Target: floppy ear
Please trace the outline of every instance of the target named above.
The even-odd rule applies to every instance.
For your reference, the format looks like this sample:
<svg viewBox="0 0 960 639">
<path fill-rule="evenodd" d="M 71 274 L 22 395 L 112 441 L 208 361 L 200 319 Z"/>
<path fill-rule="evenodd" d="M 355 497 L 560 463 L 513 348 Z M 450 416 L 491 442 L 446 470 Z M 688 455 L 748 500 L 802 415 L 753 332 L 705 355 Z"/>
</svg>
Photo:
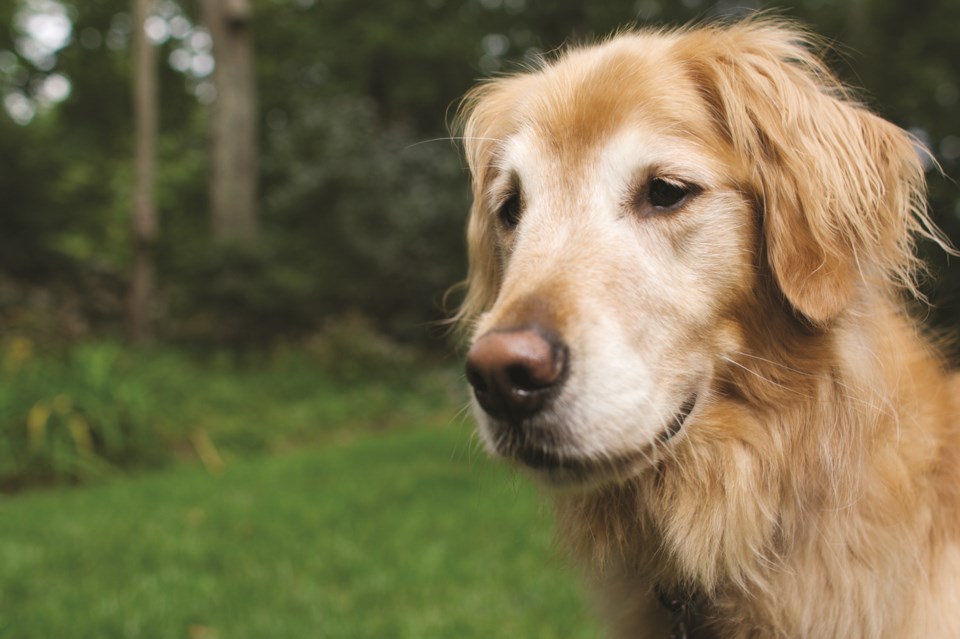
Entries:
<svg viewBox="0 0 960 639">
<path fill-rule="evenodd" d="M 464 298 L 454 317 L 461 334 L 469 333 L 475 319 L 492 305 L 498 291 L 501 277 L 496 232 L 486 205 L 486 191 L 496 170 L 495 163 L 504 139 L 511 129 L 512 113 L 516 106 L 513 85 L 519 81 L 520 76 L 484 82 L 468 92 L 461 105 L 454 128 L 462 132 L 465 154 L 471 175 L 473 200 L 467 228 L 468 272 L 466 280 L 462 283 L 466 290 Z"/>
<path fill-rule="evenodd" d="M 753 171 L 753 180 L 763 206 L 763 222 L 768 262 L 781 291 L 793 307 L 815 324 L 827 324 L 847 306 L 862 281 L 905 287 L 916 293 L 914 276 L 919 264 L 914 254 L 914 235 L 918 233 L 943 241 L 925 213 L 925 177 L 916 145 L 909 134 L 858 106 L 820 60 L 809 50 L 809 39 L 804 33 L 776 22 L 760 20 L 714 29 L 712 42 L 699 57 L 695 72 L 725 137 Z"/>
</svg>

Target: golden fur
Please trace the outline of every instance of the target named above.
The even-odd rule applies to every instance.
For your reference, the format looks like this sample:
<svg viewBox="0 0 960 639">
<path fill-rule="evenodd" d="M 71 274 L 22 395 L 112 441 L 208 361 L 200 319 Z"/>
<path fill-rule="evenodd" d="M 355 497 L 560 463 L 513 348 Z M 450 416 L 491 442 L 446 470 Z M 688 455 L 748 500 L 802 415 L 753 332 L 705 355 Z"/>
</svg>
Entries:
<svg viewBox="0 0 960 639">
<path fill-rule="evenodd" d="M 564 434 L 561 456 L 594 465 L 589 479 L 533 473 L 552 486 L 561 539 L 583 560 L 615 637 L 664 637 L 672 622 L 653 592 L 689 593 L 694 636 L 960 638 L 960 380 L 948 373 L 937 351 L 904 309 L 902 291 L 915 292 L 914 238 L 920 235 L 945 243 L 924 212 L 924 171 L 912 137 L 858 105 L 818 59 L 806 34 L 779 21 L 760 19 L 677 31 L 622 33 L 597 46 L 570 49 L 540 68 L 484 83 L 467 95 L 462 113 L 465 148 L 473 180 L 474 204 L 468 229 L 469 276 L 458 320 L 474 336 L 527 322 L 548 326 L 569 344 L 571 372 L 559 400 L 532 425 Z M 667 175 L 700 188 L 681 209 L 668 214 L 634 215 L 622 194 L 654 175 Z M 659 430 L 690 387 L 696 389 L 696 407 L 677 436 L 663 442 Z M 520 188 L 523 211 L 516 230 L 497 225 L 496 211 L 509 188 Z M 493 454 L 502 454 L 491 419 L 476 409 L 481 435 Z M 627 468 L 605 463 L 622 455 L 631 460 Z"/>
</svg>

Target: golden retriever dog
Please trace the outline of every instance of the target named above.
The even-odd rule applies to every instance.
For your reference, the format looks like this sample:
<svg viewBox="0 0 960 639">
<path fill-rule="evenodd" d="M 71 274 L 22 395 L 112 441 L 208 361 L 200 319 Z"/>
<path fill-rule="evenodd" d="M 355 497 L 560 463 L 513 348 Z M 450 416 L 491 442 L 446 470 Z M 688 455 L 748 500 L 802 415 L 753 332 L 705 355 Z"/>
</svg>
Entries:
<svg viewBox="0 0 960 639">
<path fill-rule="evenodd" d="M 960 383 L 906 309 L 905 299 L 916 292 L 915 240 L 925 236 L 950 249 L 926 213 L 924 171 L 918 145 L 909 134 L 859 105 L 828 70 L 803 31 L 776 19 L 757 19 L 678 30 L 621 33 L 599 45 L 572 48 L 536 69 L 488 81 L 469 93 L 461 110 L 464 144 L 473 182 L 467 293 L 457 318 L 472 338 L 466 365 L 480 437 L 489 452 L 523 466 L 544 485 L 555 504 L 560 539 L 582 560 L 615 637 L 960 638 Z"/>
</svg>

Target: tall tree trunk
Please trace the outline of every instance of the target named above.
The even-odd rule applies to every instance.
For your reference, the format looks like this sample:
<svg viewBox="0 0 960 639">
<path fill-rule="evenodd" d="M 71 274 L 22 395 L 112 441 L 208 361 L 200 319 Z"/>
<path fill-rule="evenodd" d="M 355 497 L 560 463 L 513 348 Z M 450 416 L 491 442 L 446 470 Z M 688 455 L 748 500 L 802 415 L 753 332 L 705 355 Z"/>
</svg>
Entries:
<svg viewBox="0 0 960 639">
<path fill-rule="evenodd" d="M 210 190 L 212 233 L 215 241 L 248 243 L 255 240 L 258 232 L 257 197 L 258 167 L 257 162 L 256 91 L 254 77 L 251 27 L 252 9 L 250 0 L 203 0 L 203 17 L 212 37 L 216 64 L 214 74 L 216 97 L 213 109 L 211 131 L 211 173 Z"/>
<path fill-rule="evenodd" d="M 158 112 L 156 58 L 155 49 L 145 34 L 144 25 L 153 0 L 133 0 L 134 30 L 134 56 L 133 101 L 135 136 L 134 150 L 135 176 L 131 231 L 134 255 L 128 299 L 128 328 L 131 341 L 142 342 L 151 338 L 150 306 L 153 298 L 154 270 L 153 250 L 157 234 L 157 218 L 154 197 L 155 158 Z"/>
</svg>

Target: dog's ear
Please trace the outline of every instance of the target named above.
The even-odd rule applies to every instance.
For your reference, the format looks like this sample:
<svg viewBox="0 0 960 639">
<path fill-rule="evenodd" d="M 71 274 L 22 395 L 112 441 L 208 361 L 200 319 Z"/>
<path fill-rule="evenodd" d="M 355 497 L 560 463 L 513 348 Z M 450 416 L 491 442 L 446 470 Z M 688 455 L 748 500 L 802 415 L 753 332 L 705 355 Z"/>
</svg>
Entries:
<svg viewBox="0 0 960 639">
<path fill-rule="evenodd" d="M 496 161 L 504 140 L 511 130 L 516 101 L 515 86 L 521 79 L 521 75 L 484 82 L 473 89 L 464 97 L 453 130 L 461 132 L 465 154 L 471 176 L 473 201 L 467 228 L 468 268 L 467 278 L 463 284 L 466 292 L 454 319 L 461 333 L 469 333 L 474 320 L 492 305 L 499 289 L 501 264 L 497 248 L 496 230 L 487 207 L 487 189 L 496 170 Z"/>
<path fill-rule="evenodd" d="M 781 291 L 793 307 L 815 324 L 825 325 L 845 308 L 863 280 L 903 286 L 916 293 L 915 276 L 919 263 L 914 254 L 914 235 L 918 233 L 943 241 L 925 213 L 925 177 L 917 145 L 908 133 L 874 115 L 854 101 L 811 49 L 808 36 L 795 28 L 764 20 L 707 30 L 693 53 L 695 75 L 725 137 L 752 172 L 752 182 L 762 206 L 767 259 Z"/>
</svg>

